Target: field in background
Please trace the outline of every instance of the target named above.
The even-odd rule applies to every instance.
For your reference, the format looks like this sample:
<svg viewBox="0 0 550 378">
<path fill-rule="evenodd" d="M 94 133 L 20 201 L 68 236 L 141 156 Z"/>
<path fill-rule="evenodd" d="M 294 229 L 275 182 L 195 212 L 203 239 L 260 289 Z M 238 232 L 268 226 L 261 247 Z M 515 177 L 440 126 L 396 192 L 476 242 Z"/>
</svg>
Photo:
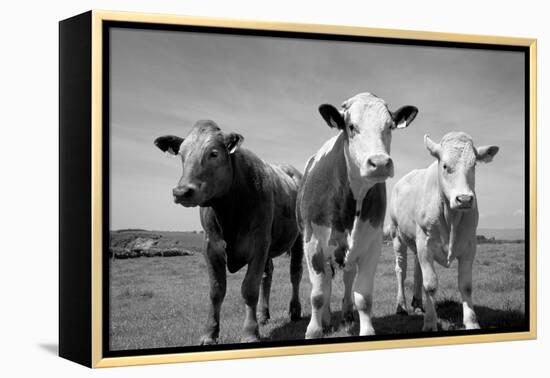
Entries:
<svg viewBox="0 0 550 378">
<path fill-rule="evenodd" d="M 208 306 L 208 280 L 205 263 L 201 254 L 203 235 L 197 233 L 133 231 L 111 232 L 111 244 L 118 248 L 131 250 L 135 245 L 135 237 L 139 232 L 140 242 L 158 250 L 174 248 L 190 253 L 186 255 L 171 257 L 145 257 L 110 260 L 110 345 L 112 350 L 172 347 L 198 344 Z M 524 243 L 479 244 L 474 271 L 474 300 L 481 328 L 519 327 L 524 323 L 525 247 Z M 274 260 L 274 272 L 270 307 L 271 319 L 268 324 L 260 327 L 261 337 L 268 340 L 303 339 L 309 319 L 310 309 L 309 297 L 310 287 L 305 262 L 301 290 L 303 318 L 300 322 L 290 322 L 287 313 L 291 289 L 289 278 L 289 257 L 282 256 Z M 400 334 L 420 331 L 422 327 L 422 315 L 394 316 L 396 290 L 393 254 L 391 245 L 384 245 L 376 276 L 373 309 L 376 334 Z M 456 261 L 450 269 L 437 266 L 440 285 L 438 293 L 438 310 L 441 330 L 461 329 L 462 308 L 457 287 Z M 240 295 L 240 285 L 245 273 L 245 269 L 228 276 L 227 294 L 222 307 L 220 343 L 238 343 L 245 310 Z M 338 272 L 333 281 L 333 293 L 331 305 L 333 313 L 332 329 L 326 336 L 348 336 L 348 332 L 340 326 L 340 305 L 343 294 L 342 273 Z M 411 301 L 413 260 L 411 253 L 409 257 L 407 284 L 407 302 Z M 358 325 L 351 330 L 352 335 L 358 335 Z"/>
</svg>

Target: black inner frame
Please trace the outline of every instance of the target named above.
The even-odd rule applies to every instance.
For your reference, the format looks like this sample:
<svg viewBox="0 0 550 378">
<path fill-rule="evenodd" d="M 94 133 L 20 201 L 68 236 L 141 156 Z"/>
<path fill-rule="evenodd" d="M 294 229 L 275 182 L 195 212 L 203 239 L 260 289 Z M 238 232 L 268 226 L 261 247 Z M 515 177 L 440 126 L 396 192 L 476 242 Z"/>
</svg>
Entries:
<svg viewBox="0 0 550 378">
<path fill-rule="evenodd" d="M 102 21 L 103 42 L 102 51 L 103 78 L 102 83 L 103 167 L 103 217 L 102 221 L 103 233 L 103 249 L 102 316 L 103 320 L 102 339 L 102 357 L 114 357 L 212 351 L 326 344 L 363 342 L 368 341 L 411 339 L 469 335 L 494 334 L 516 332 L 528 332 L 530 328 L 530 266 L 529 262 L 530 250 L 530 189 L 530 61 L 529 46 L 523 46 L 419 40 L 378 37 L 339 35 L 314 33 L 240 29 L 234 28 L 215 27 L 115 21 Z M 110 311 L 110 272 L 109 267 L 110 261 L 108 252 L 110 229 L 110 83 L 110 28 L 119 28 L 190 32 L 214 34 L 226 34 L 246 36 L 257 36 L 368 43 L 380 43 L 394 45 L 403 45 L 492 50 L 523 52 L 525 61 L 525 71 L 524 75 L 525 89 L 524 115 L 525 121 L 525 216 L 524 220 L 525 242 L 525 327 L 470 330 L 441 331 L 433 334 L 419 332 L 393 335 L 359 336 L 338 337 L 325 339 L 307 340 L 265 341 L 254 343 L 239 343 L 203 346 L 197 345 L 174 347 L 125 350 L 113 351 L 109 349 Z"/>
</svg>

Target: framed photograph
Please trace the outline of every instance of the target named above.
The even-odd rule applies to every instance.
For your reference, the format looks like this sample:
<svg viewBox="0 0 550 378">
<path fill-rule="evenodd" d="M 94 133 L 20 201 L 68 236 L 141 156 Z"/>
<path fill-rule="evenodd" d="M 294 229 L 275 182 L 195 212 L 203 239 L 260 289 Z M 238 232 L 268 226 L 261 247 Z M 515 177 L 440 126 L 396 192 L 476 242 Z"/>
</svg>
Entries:
<svg viewBox="0 0 550 378">
<path fill-rule="evenodd" d="M 536 338 L 536 39 L 530 39 L 321 25 L 260 22 L 178 16 L 91 11 L 60 22 L 60 186 L 59 355 L 88 367 L 101 367 L 513 340 Z"/>
</svg>

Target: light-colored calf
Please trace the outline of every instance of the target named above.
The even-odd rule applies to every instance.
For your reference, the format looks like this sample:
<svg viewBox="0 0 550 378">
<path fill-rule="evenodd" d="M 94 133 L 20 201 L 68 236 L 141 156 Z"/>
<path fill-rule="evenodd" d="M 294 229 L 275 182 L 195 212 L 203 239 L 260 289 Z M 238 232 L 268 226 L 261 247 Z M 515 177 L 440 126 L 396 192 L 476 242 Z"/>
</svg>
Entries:
<svg viewBox="0 0 550 378">
<path fill-rule="evenodd" d="M 390 208 L 390 228 L 396 259 L 396 273 L 398 289 L 396 313 L 407 313 L 404 289 L 404 283 L 407 266 L 407 247 L 417 254 L 414 282 L 413 310 L 422 309 L 422 287 L 426 296 L 426 304 L 423 331 L 437 331 L 437 317 L 435 307 L 435 296 L 438 286 L 438 280 L 434 267 L 434 261 L 445 267 L 449 267 L 454 259 L 458 259 L 458 286 L 463 302 L 463 323 L 467 329 L 478 329 L 479 325 L 472 303 L 472 267 L 476 251 L 476 232 L 478 221 L 478 210 L 475 189 L 475 167 L 477 162 L 490 162 L 499 150 L 497 146 L 488 146 L 475 148 L 471 137 L 461 132 L 453 132 L 445 135 L 439 144 L 434 142 L 426 135 L 425 140 L 426 149 L 438 160 L 425 169 L 414 170 L 398 181 L 393 190 Z"/>
</svg>

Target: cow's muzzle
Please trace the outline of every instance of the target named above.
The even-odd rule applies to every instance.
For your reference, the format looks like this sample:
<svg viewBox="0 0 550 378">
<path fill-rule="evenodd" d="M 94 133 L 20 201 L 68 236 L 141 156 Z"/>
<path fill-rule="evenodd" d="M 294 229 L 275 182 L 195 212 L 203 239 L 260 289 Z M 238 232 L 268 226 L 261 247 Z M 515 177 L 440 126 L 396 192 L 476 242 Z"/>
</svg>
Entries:
<svg viewBox="0 0 550 378">
<path fill-rule="evenodd" d="M 386 154 L 376 154 L 369 157 L 366 162 L 366 173 L 367 177 L 375 179 L 379 178 L 380 180 L 384 180 L 394 175 L 394 171 L 393 162 L 390 156 Z"/>
<path fill-rule="evenodd" d="M 173 194 L 174 202 L 178 204 L 182 204 L 184 206 L 196 206 L 195 201 L 197 190 L 197 186 L 192 184 L 187 184 L 189 185 L 180 186 L 173 188 Z"/>
<path fill-rule="evenodd" d="M 462 195 L 457 195 L 455 198 L 455 209 L 464 210 L 468 210 L 472 208 L 474 201 L 474 196 L 470 194 L 460 194 Z"/>
</svg>

